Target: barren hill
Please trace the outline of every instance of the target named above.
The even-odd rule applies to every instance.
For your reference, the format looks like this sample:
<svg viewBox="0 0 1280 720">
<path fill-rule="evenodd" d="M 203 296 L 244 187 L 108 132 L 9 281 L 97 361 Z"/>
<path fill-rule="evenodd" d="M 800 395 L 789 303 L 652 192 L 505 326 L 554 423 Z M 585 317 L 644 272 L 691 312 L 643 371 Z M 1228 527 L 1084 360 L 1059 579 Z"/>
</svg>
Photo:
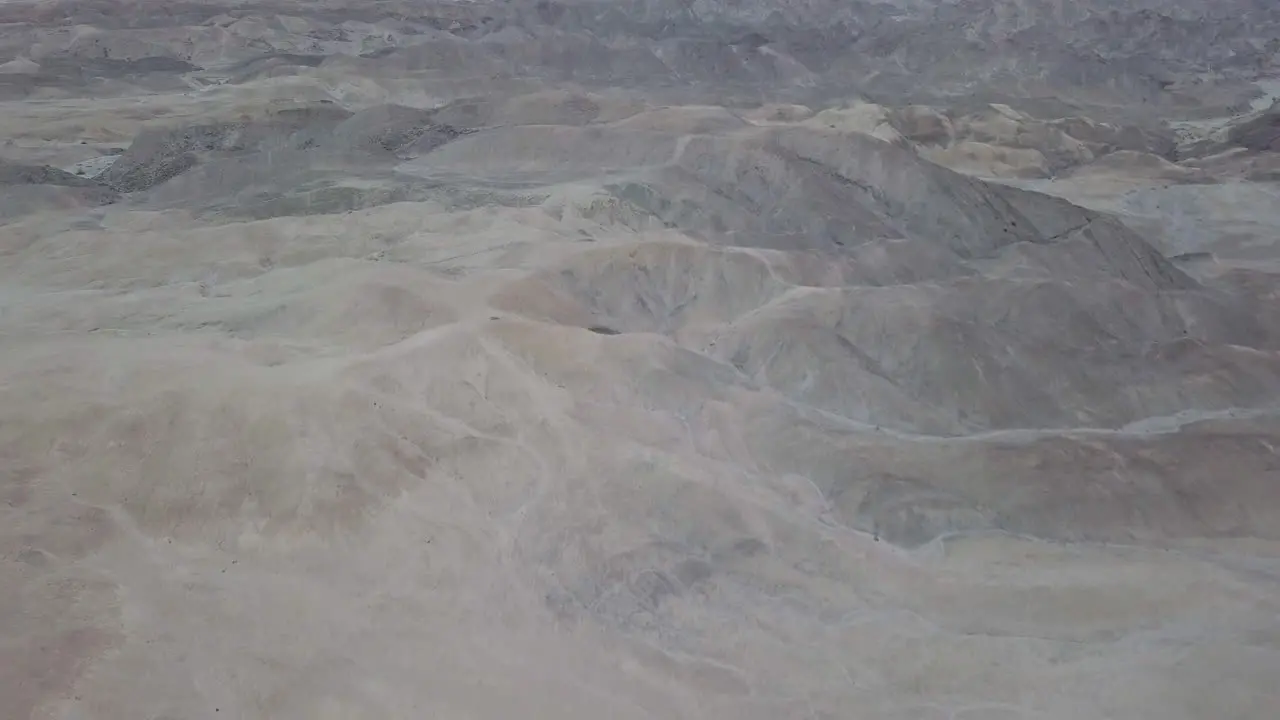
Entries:
<svg viewBox="0 0 1280 720">
<path fill-rule="evenodd" d="M 572 718 L 1271 719 L 1280 694 L 1280 261 L 1276 129 L 1280 8 L 1262 0 L 771 2 L 195 2 L 57 1 L 0 3 L 0 624 L 0 715 L 26 719 Z"/>
</svg>

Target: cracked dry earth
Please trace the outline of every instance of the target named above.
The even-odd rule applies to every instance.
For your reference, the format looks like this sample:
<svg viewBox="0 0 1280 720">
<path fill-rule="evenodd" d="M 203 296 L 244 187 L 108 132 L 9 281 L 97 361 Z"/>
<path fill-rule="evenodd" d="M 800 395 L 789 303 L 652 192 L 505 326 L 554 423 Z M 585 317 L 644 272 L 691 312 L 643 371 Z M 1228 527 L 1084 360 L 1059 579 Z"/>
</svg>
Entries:
<svg viewBox="0 0 1280 720">
<path fill-rule="evenodd" d="M 0 4 L 0 717 L 28 720 L 489 719 L 1270 720 L 1280 704 L 1280 231 L 1273 37 L 1280 11 L 1264 1 L 890 3 L 764 2 L 182 3 L 95 1 Z"/>
</svg>

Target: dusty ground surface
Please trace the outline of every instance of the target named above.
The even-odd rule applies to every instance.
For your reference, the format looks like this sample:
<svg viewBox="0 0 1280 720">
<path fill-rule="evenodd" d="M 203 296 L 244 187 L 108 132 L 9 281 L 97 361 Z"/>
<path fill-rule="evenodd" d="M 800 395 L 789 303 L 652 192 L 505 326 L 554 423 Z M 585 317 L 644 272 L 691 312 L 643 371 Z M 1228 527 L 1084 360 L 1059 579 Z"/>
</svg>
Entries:
<svg viewBox="0 0 1280 720">
<path fill-rule="evenodd" d="M 0 717 L 48 720 L 635 718 L 990 720 L 1270 720 L 1280 702 L 1280 114 L 1276 106 L 1280 11 L 1266 0 L 1102 2 L 812 2 L 184 3 L 98 1 L 0 3 Z"/>
</svg>

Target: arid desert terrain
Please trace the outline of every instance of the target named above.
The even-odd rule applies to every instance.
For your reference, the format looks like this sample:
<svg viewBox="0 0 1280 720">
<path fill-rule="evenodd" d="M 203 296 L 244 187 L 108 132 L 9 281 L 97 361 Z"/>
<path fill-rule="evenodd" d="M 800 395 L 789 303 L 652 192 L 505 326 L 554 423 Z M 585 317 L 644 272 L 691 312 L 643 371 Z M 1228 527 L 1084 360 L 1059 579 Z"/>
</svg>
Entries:
<svg viewBox="0 0 1280 720">
<path fill-rule="evenodd" d="M 0 3 L 0 719 L 38 720 L 1275 720 L 1280 703 L 1280 8 L 1274 0 L 319 0 L 10 0 Z"/>
</svg>

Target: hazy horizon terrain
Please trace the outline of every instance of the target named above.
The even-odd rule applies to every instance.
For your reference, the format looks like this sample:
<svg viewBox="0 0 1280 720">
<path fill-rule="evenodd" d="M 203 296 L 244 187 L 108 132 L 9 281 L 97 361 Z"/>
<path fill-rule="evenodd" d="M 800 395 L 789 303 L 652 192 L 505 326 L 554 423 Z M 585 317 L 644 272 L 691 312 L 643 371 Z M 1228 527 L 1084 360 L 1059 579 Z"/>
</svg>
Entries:
<svg viewBox="0 0 1280 720">
<path fill-rule="evenodd" d="M 1269 0 L 649 0 L 210 2 L 19 0 L 0 4 L 0 718 L 45 720 L 634 718 L 756 720 L 1270 720 L 1280 705 L 1280 92 L 1280 6 Z"/>
</svg>

